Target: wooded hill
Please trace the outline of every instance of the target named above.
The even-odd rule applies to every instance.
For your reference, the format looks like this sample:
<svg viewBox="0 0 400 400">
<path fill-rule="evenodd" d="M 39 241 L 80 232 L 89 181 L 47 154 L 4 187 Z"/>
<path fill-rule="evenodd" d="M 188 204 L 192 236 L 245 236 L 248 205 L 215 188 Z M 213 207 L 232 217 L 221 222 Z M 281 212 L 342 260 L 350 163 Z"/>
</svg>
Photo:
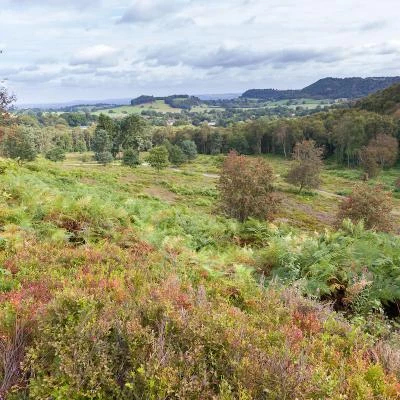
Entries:
<svg viewBox="0 0 400 400">
<path fill-rule="evenodd" d="M 267 100 L 280 100 L 302 98 L 329 99 L 335 99 L 346 98 L 351 99 L 360 98 L 400 82 L 400 77 L 377 77 L 361 78 L 357 77 L 351 78 L 333 78 L 329 77 L 320 80 L 300 90 L 287 90 L 265 89 L 251 89 L 242 94 L 241 98 L 247 98 Z"/>
<path fill-rule="evenodd" d="M 356 103 L 357 107 L 365 110 L 383 114 L 392 114 L 396 117 L 400 117 L 400 84 L 396 84 L 388 88 L 377 92 L 362 99 Z"/>
<path fill-rule="evenodd" d="M 167 104 L 174 108 L 189 109 L 194 106 L 201 105 L 201 100 L 195 96 L 183 95 L 174 95 L 163 97 L 158 97 L 146 95 L 142 95 L 131 100 L 131 105 L 134 106 L 150 103 L 152 103 L 158 100 L 162 100 Z"/>
</svg>

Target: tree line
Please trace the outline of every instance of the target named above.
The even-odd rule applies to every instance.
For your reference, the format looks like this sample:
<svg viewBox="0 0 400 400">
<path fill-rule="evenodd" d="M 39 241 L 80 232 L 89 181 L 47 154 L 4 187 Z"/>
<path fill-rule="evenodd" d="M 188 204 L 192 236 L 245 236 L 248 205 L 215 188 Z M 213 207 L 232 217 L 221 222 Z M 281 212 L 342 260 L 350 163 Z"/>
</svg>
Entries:
<svg viewBox="0 0 400 400">
<path fill-rule="evenodd" d="M 228 153 L 231 149 L 245 155 L 274 154 L 290 157 L 295 145 L 302 140 L 314 140 L 317 146 L 324 148 L 324 157 L 335 157 L 338 163 L 348 166 L 348 167 L 358 165 L 362 162 L 362 150 L 383 138 L 387 141 L 389 147 L 397 149 L 397 144 L 393 146 L 400 136 L 400 123 L 390 116 L 357 109 L 337 109 L 300 118 L 288 118 L 276 119 L 262 118 L 233 124 L 226 128 L 216 127 L 211 127 L 207 124 L 203 124 L 199 127 L 181 127 L 177 129 L 172 129 L 165 127 L 155 129 L 153 135 L 153 142 L 167 139 L 172 143 L 179 142 L 183 140 L 193 140 L 196 144 L 199 154 L 213 154 Z M 384 166 L 389 166 L 387 161 Z M 386 138 L 394 138 L 390 141 Z"/>
</svg>

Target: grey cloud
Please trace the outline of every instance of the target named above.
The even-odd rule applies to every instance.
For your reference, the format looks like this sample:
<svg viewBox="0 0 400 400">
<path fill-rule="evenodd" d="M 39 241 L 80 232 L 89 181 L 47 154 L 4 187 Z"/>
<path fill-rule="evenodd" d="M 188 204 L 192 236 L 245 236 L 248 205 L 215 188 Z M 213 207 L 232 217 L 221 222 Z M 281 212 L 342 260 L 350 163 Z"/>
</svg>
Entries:
<svg viewBox="0 0 400 400">
<path fill-rule="evenodd" d="M 23 71 L 10 76 L 9 80 L 14 82 L 31 83 L 35 83 L 33 84 L 48 82 L 61 77 L 62 75 L 60 71 L 56 72 L 39 72 L 41 71 L 29 72 Z"/>
<path fill-rule="evenodd" d="M 364 46 L 360 48 L 355 49 L 350 53 L 354 56 L 385 56 L 400 55 L 400 42 L 384 42 L 386 43 L 381 43 Z"/>
<path fill-rule="evenodd" d="M 366 23 L 360 26 L 359 30 L 363 32 L 370 31 L 380 30 L 386 27 L 388 23 L 384 20 L 377 20 L 379 21 L 374 21 Z"/>
<path fill-rule="evenodd" d="M 174 13 L 183 9 L 186 5 L 190 4 L 192 0 L 173 0 L 169 1 L 163 0 L 136 0 L 125 12 L 122 17 L 117 20 L 117 23 L 124 24 L 126 23 L 149 22 Z"/>
<path fill-rule="evenodd" d="M 197 68 L 206 69 L 217 67 L 228 68 L 252 67 L 260 65 L 269 64 L 273 66 L 283 66 L 286 64 L 294 64 L 311 62 L 324 63 L 329 63 L 341 60 L 345 56 L 337 49 L 316 50 L 314 49 L 289 49 L 278 51 L 271 51 L 267 50 L 263 51 L 250 49 L 241 47 L 228 48 L 222 46 L 207 53 L 202 52 L 198 49 L 193 49 L 188 52 L 181 52 L 187 47 L 183 42 L 177 46 L 168 46 L 145 51 L 145 57 L 147 61 L 155 62 L 159 65 L 176 66 L 174 65 L 183 64 Z"/>
<path fill-rule="evenodd" d="M 251 25 L 255 23 L 257 18 L 256 16 L 253 16 L 249 18 L 244 21 L 243 20 L 243 25 Z"/>
<path fill-rule="evenodd" d="M 66 2 L 58 0 L 42 0 L 38 1 L 32 0 L 10 0 L 9 3 L 13 6 L 22 7 L 27 8 L 25 7 L 34 8 L 43 8 L 51 6 L 57 8 L 66 8 L 64 7 L 83 9 L 87 8 L 91 6 L 98 6 L 102 4 L 102 0 L 70 0 Z"/>
<path fill-rule="evenodd" d="M 34 72 L 34 71 L 38 71 L 39 69 L 40 68 L 36 65 L 29 65 L 27 66 L 22 68 L 23 71 Z"/>
<path fill-rule="evenodd" d="M 170 30 L 183 28 L 196 25 L 196 23 L 193 18 L 183 17 L 177 17 L 168 21 L 162 26 L 162 30 L 166 29 Z"/>
</svg>

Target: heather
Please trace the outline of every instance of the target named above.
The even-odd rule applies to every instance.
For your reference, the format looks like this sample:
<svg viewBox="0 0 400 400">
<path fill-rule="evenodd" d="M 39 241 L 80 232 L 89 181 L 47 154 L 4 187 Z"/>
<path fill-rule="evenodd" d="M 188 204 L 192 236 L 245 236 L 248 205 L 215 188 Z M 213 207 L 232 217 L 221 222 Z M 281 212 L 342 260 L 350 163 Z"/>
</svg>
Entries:
<svg viewBox="0 0 400 400">
<path fill-rule="evenodd" d="M 366 230 L 361 223 L 344 222 L 340 230 L 301 230 L 278 220 L 271 223 L 250 219 L 242 223 L 219 214 L 216 179 L 203 174 L 215 168 L 211 159 L 204 157 L 191 164 L 191 171 L 157 170 L 142 165 L 134 169 L 117 165 L 103 166 L 84 164 L 72 167 L 70 158 L 60 164 L 41 159 L 23 165 L 3 159 L 1 166 L 1 292 L 0 319 L 2 363 L 0 370 L 2 394 L 7 391 L 9 399 L 44 398 L 98 399 L 106 398 L 167 399 L 313 399 L 328 398 L 393 399 L 398 397 L 399 352 L 394 313 L 399 296 L 397 285 L 399 245 L 397 236 Z"/>
</svg>

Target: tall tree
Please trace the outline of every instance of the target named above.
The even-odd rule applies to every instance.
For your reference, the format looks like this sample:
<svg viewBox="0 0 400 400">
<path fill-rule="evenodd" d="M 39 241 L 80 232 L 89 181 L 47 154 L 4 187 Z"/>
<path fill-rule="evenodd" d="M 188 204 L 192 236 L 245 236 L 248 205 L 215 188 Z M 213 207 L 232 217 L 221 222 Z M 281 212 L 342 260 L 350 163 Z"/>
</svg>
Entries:
<svg viewBox="0 0 400 400">
<path fill-rule="evenodd" d="M 129 148 L 134 149 L 138 151 L 142 151 L 151 148 L 151 132 L 147 128 L 145 120 L 141 117 L 137 115 L 133 114 L 121 120 L 121 128 L 119 133 L 118 144 L 124 150 Z"/>
<path fill-rule="evenodd" d="M 196 158 L 197 156 L 197 147 L 194 141 L 190 140 L 185 140 L 179 144 L 180 147 L 188 160 L 192 160 Z"/>
<path fill-rule="evenodd" d="M 9 129 L 5 138 L 4 143 L 4 149 L 6 156 L 11 158 L 16 159 L 23 161 L 33 161 L 37 155 L 37 151 L 35 147 L 35 143 L 34 138 L 33 131 L 27 127 L 14 127 L 13 129 Z"/>
<path fill-rule="evenodd" d="M 105 165 L 111 162 L 114 158 L 112 151 L 113 145 L 112 139 L 110 137 L 109 132 L 103 129 L 96 129 L 95 134 L 92 141 L 92 148 L 95 153 L 95 159 L 101 164 Z"/>
<path fill-rule="evenodd" d="M 221 210 L 227 215 L 237 219 L 242 222 L 250 217 L 254 217 L 262 219 L 271 219 L 276 211 L 279 201 L 273 186 L 275 178 L 273 170 L 265 161 L 259 158 L 254 159 L 239 155 L 232 150 L 226 158 L 223 164 L 218 186 L 220 194 L 220 202 Z"/>
<path fill-rule="evenodd" d="M 113 119 L 106 115 L 101 113 L 98 120 L 95 133 L 95 137 L 98 131 L 103 131 L 107 133 L 108 139 L 110 143 L 110 147 L 106 150 L 102 151 L 108 151 L 112 153 L 113 157 L 116 157 L 120 149 L 119 136 L 120 132 L 119 131 L 119 126 Z M 94 148 L 96 139 L 94 138 L 92 143 L 92 147 L 95 152 L 97 151 Z M 102 132 L 101 135 L 104 136 L 104 133 Z"/>
<path fill-rule="evenodd" d="M 322 160 L 323 149 L 316 146 L 315 140 L 304 140 L 295 145 L 292 155 L 293 159 L 293 164 L 288 173 L 286 178 L 287 182 L 299 186 L 299 194 L 303 188 L 317 188 L 320 184 L 320 173 L 323 165 Z"/>
<path fill-rule="evenodd" d="M 336 146 L 336 154 L 339 162 L 346 162 L 348 167 L 355 161 L 357 160 L 358 151 L 366 141 L 366 135 L 364 127 L 364 118 L 360 115 L 353 115 L 349 114 L 344 116 L 339 120 L 334 129 L 333 134 Z"/>
</svg>

